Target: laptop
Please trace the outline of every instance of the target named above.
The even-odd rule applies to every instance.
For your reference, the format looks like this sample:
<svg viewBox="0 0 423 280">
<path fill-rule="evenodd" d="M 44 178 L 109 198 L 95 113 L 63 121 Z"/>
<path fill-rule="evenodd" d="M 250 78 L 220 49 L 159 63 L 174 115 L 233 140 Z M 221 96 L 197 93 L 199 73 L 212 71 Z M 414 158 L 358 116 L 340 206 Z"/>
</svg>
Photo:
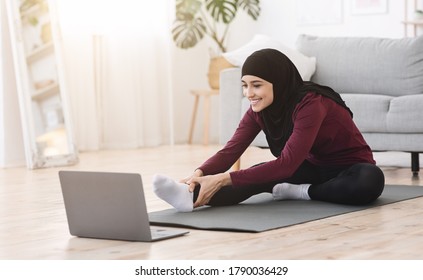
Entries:
<svg viewBox="0 0 423 280">
<path fill-rule="evenodd" d="M 94 172 L 88 171 L 59 171 L 59 176 L 65 207 L 70 234 L 74 236 L 90 238 L 109 239 L 147 242 L 161 240 L 184 235 L 189 232 L 184 230 L 150 227 L 149 218 L 147 210 L 142 181 L 141 174 L 129 173 Z"/>
</svg>

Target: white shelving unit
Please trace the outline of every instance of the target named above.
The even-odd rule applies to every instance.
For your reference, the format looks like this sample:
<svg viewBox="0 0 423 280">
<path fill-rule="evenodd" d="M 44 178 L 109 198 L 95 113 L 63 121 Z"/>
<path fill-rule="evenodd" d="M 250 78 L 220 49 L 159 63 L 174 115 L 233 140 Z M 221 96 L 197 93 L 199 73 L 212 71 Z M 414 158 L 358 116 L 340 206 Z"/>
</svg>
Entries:
<svg viewBox="0 0 423 280">
<path fill-rule="evenodd" d="M 410 15 L 409 6 L 409 0 L 404 0 L 404 22 L 403 20 L 404 28 L 404 34 L 407 38 L 409 36 L 408 32 L 410 26 L 412 29 L 411 37 L 416 37 L 418 32 L 418 28 L 423 26 L 423 18 L 421 19 L 410 18 L 409 13 Z M 411 9 L 414 11 L 420 9 L 422 11 L 423 7 L 419 7 L 419 3 L 418 0 L 413 0 L 412 3 Z"/>
<path fill-rule="evenodd" d="M 56 9 L 52 8 L 56 1 L 42 0 L 7 0 L 8 13 L 15 70 L 15 75 L 17 83 L 27 162 L 29 168 L 37 168 L 71 164 L 77 162 L 77 153 L 72 134 L 72 127 L 70 123 L 69 108 L 64 81 L 62 50 L 62 44 L 58 35 L 59 26 L 56 14 Z"/>
</svg>

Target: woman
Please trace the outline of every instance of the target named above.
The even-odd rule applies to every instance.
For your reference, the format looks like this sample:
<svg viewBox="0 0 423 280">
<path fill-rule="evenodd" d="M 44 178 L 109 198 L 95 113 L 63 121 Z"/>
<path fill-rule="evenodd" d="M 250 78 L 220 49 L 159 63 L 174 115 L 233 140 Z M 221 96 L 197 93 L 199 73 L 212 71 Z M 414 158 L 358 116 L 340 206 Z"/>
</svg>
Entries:
<svg viewBox="0 0 423 280">
<path fill-rule="evenodd" d="M 380 196 L 384 187 L 384 174 L 375 164 L 371 150 L 352 119 L 352 113 L 338 94 L 330 88 L 310 82 L 304 82 L 293 63 L 282 53 L 273 49 L 264 49 L 255 52 L 247 58 L 242 68 L 242 81 L 243 93 L 249 100 L 251 105 L 240 122 L 239 126 L 232 137 L 224 147 L 200 166 L 192 175 L 178 183 L 163 175 L 156 175 L 153 180 L 154 191 L 160 197 L 172 205 L 179 211 L 186 212 L 203 205 L 218 206 L 237 204 L 254 195 L 264 192 L 272 193 L 275 200 L 297 199 L 306 200 L 317 200 L 341 204 L 358 205 L 370 203 Z M 262 129 L 265 134 L 271 151 L 275 159 L 246 169 L 227 173 L 229 169 L 247 148 Z"/>
</svg>

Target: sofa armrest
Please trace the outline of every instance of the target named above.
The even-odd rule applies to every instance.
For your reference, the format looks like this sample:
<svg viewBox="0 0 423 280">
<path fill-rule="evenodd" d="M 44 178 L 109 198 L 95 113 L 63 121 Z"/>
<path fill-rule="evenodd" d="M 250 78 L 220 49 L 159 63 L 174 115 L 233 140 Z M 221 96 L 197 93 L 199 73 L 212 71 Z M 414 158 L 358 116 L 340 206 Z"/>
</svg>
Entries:
<svg viewBox="0 0 423 280">
<path fill-rule="evenodd" d="M 242 99 L 241 70 L 240 68 L 229 68 L 224 70 L 220 74 L 220 80 L 219 109 L 220 107 L 219 122 L 220 126 L 219 141 L 220 144 L 225 144 L 232 136 L 238 126 L 240 120 L 242 115 Z"/>
</svg>

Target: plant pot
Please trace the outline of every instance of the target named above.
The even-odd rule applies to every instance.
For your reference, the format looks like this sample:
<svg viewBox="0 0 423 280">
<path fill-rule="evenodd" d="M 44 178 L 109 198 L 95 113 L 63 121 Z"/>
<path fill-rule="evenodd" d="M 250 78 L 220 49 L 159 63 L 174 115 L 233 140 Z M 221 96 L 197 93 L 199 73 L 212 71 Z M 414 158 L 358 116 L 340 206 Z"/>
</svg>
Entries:
<svg viewBox="0 0 423 280">
<path fill-rule="evenodd" d="M 208 78 L 209 86 L 213 89 L 219 89 L 220 72 L 225 69 L 234 67 L 234 65 L 233 65 L 226 60 L 223 56 L 218 56 L 210 59 L 209 67 L 208 72 Z"/>
</svg>

